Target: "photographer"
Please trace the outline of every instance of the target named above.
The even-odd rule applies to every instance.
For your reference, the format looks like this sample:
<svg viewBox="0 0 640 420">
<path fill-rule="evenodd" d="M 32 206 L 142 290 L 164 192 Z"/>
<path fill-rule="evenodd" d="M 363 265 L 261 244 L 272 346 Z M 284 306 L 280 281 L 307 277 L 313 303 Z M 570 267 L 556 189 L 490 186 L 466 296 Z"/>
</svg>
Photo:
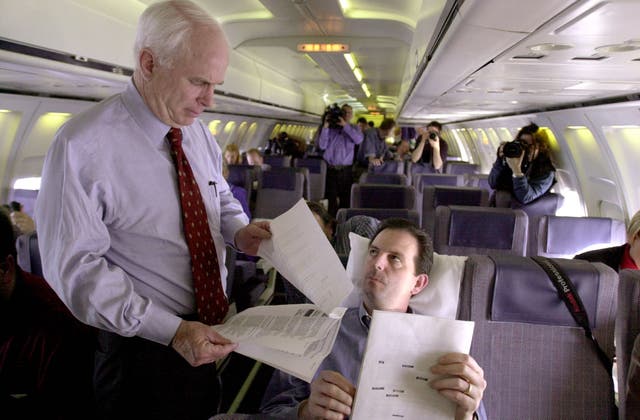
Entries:
<svg viewBox="0 0 640 420">
<path fill-rule="evenodd" d="M 349 207 L 351 186 L 353 181 L 352 174 L 352 166 L 355 145 L 360 144 L 363 140 L 363 133 L 358 127 L 349 123 L 353 114 L 352 108 L 345 104 L 340 108 L 336 104 L 327 108 L 323 116 L 323 122 L 318 141 L 320 149 L 324 150 L 323 158 L 327 162 L 326 195 L 329 205 L 329 212 L 334 218 L 339 207 Z"/>
<path fill-rule="evenodd" d="M 446 162 L 448 150 L 448 144 L 439 136 L 443 126 L 437 121 L 431 121 L 426 127 L 426 129 L 421 127 L 417 130 L 419 134 L 418 143 L 412 154 L 411 159 L 413 163 L 424 163 L 431 164 L 435 173 L 444 173 L 446 169 Z"/>
<path fill-rule="evenodd" d="M 551 162 L 546 134 L 538 129 L 537 125 L 533 123 L 522 128 L 513 142 L 501 144 L 497 151 L 497 159 L 493 165 L 488 180 L 491 187 L 495 190 L 505 190 L 511 192 L 513 197 L 522 204 L 528 204 L 548 192 L 551 188 L 555 181 L 555 168 Z"/>
</svg>

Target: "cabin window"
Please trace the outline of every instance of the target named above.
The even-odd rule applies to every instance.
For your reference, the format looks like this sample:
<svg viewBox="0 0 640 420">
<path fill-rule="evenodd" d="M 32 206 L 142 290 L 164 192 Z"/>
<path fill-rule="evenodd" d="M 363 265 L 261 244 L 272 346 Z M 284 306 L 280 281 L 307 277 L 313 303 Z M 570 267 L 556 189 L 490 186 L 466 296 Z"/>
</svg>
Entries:
<svg viewBox="0 0 640 420">
<path fill-rule="evenodd" d="M 608 146 L 615 162 L 614 169 L 617 173 L 620 188 L 624 199 L 626 214 L 630 218 L 636 211 L 640 209 L 640 187 L 637 181 L 640 177 L 640 168 L 636 157 L 640 156 L 640 126 L 634 125 L 615 125 L 603 127 L 603 132 Z"/>
<path fill-rule="evenodd" d="M 591 130 L 585 126 L 567 126 L 563 134 L 568 146 L 568 151 L 572 159 L 576 174 L 566 173 L 567 177 L 562 181 L 569 181 L 571 190 L 576 190 L 584 201 L 581 212 L 576 203 L 564 203 L 568 205 L 574 205 L 575 215 L 585 215 L 584 207 L 588 216 L 603 216 L 600 210 L 604 207 L 609 208 L 620 205 L 618 188 L 609 166 L 606 152 L 599 144 Z M 559 190 L 561 194 L 565 195 L 565 191 Z M 575 176 L 577 180 L 571 179 Z"/>
<path fill-rule="evenodd" d="M 213 136 L 217 136 L 218 135 L 219 127 L 221 123 L 221 120 L 212 120 L 208 125 L 208 127 Z"/>
</svg>

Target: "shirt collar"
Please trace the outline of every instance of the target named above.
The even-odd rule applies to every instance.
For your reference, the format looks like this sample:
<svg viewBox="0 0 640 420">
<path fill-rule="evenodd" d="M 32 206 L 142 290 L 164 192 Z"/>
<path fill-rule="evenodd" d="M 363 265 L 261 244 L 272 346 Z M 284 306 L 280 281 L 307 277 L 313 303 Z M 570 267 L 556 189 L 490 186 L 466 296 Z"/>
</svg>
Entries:
<svg viewBox="0 0 640 420">
<path fill-rule="evenodd" d="M 358 314 L 361 325 L 368 331 L 369 329 L 372 317 L 368 314 L 363 302 L 362 301 L 359 307 L 359 312 Z M 410 305 L 407 309 L 406 313 L 408 313 L 413 314 L 414 313 Z"/>
<path fill-rule="evenodd" d="M 133 118 L 140 127 L 149 137 L 153 141 L 160 141 L 164 142 L 164 139 L 171 127 L 160 120 L 149 108 L 138 91 L 131 78 L 127 84 L 125 91 L 122 94 L 122 99 L 125 106 Z"/>
</svg>

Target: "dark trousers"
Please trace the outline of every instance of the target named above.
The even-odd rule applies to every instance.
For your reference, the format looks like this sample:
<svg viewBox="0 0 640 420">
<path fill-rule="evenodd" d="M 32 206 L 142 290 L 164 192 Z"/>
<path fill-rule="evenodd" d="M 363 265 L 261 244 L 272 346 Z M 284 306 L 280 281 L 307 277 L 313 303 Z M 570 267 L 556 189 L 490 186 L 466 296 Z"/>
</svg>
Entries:
<svg viewBox="0 0 640 420">
<path fill-rule="evenodd" d="M 350 166 L 329 166 L 327 170 L 326 183 L 326 197 L 328 201 L 328 209 L 330 214 L 335 218 L 338 208 L 350 208 L 350 203 L 351 187 L 353 182 L 352 171 L 352 167 Z"/>
<path fill-rule="evenodd" d="M 105 331 L 100 331 L 98 339 L 98 348 L 95 359 L 94 385 L 99 414 L 102 419 L 146 418 L 161 419 L 207 419 L 217 413 L 220 392 L 215 363 L 192 368 L 173 348 L 136 337 L 127 338 Z"/>
</svg>

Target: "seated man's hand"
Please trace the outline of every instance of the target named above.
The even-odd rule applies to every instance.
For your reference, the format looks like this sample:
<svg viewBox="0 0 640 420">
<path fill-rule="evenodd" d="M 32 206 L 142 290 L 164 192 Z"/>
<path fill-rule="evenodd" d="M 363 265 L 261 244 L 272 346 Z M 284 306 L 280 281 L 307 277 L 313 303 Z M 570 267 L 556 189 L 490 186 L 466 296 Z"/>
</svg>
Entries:
<svg viewBox="0 0 640 420">
<path fill-rule="evenodd" d="M 183 321 L 180 324 L 170 345 L 192 366 L 198 366 L 209 363 L 215 362 L 225 356 L 236 348 L 237 344 L 233 343 L 216 332 L 212 327 L 196 321 Z"/>
<path fill-rule="evenodd" d="M 431 368 L 432 373 L 445 376 L 443 378 L 432 381 L 430 386 L 446 398 L 457 404 L 455 420 L 471 419 L 474 413 L 478 408 L 482 399 L 483 393 L 487 385 L 484 379 L 484 373 L 482 369 L 472 357 L 466 354 L 456 353 L 449 353 L 439 359 L 437 364 Z"/>
<path fill-rule="evenodd" d="M 350 415 L 356 388 L 340 373 L 333 371 L 321 371 L 319 375 L 311 384 L 311 393 L 308 400 L 303 402 L 298 415 L 299 419 L 342 419 Z"/>
</svg>

